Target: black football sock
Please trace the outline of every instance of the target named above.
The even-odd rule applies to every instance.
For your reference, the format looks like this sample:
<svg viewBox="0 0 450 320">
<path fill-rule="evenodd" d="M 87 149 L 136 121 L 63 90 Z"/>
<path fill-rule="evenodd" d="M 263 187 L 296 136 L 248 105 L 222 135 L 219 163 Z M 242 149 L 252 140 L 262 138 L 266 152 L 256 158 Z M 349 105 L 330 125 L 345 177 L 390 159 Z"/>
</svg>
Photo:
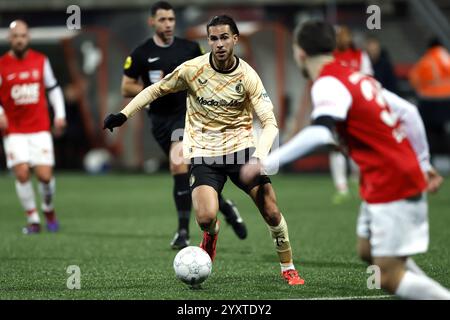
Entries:
<svg viewBox="0 0 450 320">
<path fill-rule="evenodd" d="M 178 221 L 179 223 L 178 230 L 185 229 L 189 234 L 189 226 L 190 216 L 192 204 L 191 193 L 189 185 L 189 174 L 180 174 L 174 175 L 174 187 L 173 194 L 176 207 L 178 214 Z"/>
<path fill-rule="evenodd" d="M 234 213 L 232 208 L 230 204 L 226 202 L 227 201 L 223 198 L 222 194 L 219 194 L 218 198 L 219 200 L 219 209 L 221 213 L 226 217 L 224 218 L 230 218 L 234 217 Z"/>
</svg>

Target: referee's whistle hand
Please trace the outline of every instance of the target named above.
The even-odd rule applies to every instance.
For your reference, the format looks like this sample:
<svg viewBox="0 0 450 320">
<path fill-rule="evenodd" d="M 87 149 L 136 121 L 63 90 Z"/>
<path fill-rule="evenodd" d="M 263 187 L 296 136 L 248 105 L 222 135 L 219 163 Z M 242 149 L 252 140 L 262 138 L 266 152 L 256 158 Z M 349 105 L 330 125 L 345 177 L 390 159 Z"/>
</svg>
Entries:
<svg viewBox="0 0 450 320">
<path fill-rule="evenodd" d="M 118 127 L 119 127 L 125 123 L 127 119 L 127 118 L 123 113 L 120 113 L 116 114 L 110 114 L 106 117 L 104 121 L 104 125 L 103 129 L 108 129 L 112 132 L 113 132 L 113 128 Z"/>
</svg>

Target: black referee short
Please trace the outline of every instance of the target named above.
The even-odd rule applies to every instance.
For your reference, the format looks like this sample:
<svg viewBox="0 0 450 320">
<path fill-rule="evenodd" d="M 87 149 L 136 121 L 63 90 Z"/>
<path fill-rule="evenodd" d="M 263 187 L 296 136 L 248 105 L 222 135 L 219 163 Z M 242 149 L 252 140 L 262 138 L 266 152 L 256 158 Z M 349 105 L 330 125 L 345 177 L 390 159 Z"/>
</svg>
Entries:
<svg viewBox="0 0 450 320">
<path fill-rule="evenodd" d="M 170 152 L 170 147 L 172 142 L 179 141 L 183 141 L 183 133 L 185 125 L 185 112 L 172 115 L 166 115 L 148 114 L 151 120 L 152 126 L 152 132 L 157 142 L 163 150 L 169 158 Z"/>
<path fill-rule="evenodd" d="M 221 193 L 228 176 L 234 184 L 248 194 L 255 186 L 262 185 L 272 182 L 267 175 L 260 175 L 255 180 L 248 184 L 243 183 L 240 178 L 240 170 L 245 163 L 250 159 L 250 155 L 254 153 L 254 149 L 246 149 L 229 155 L 217 157 L 207 157 L 191 158 L 190 176 L 190 186 L 192 190 L 198 186 L 205 185 L 213 187 L 219 195 Z"/>
</svg>

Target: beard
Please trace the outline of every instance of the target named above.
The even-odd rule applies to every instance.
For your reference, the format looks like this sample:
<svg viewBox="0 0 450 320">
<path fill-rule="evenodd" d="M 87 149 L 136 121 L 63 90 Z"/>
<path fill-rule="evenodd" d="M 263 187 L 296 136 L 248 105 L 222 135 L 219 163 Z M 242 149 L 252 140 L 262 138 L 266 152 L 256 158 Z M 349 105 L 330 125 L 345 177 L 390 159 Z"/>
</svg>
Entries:
<svg viewBox="0 0 450 320">
<path fill-rule="evenodd" d="M 14 54 L 17 58 L 21 59 L 23 58 L 25 54 L 28 49 L 28 47 L 29 46 L 25 45 L 22 47 L 13 47 L 12 50 Z"/>
</svg>

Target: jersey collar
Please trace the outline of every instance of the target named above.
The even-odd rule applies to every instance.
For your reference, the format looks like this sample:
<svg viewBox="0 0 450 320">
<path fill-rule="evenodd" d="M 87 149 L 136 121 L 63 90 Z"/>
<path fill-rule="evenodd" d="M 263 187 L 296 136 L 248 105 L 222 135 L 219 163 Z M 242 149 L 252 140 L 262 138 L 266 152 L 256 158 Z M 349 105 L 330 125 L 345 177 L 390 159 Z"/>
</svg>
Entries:
<svg viewBox="0 0 450 320">
<path fill-rule="evenodd" d="M 240 62 L 238 57 L 235 54 L 234 56 L 236 59 L 236 63 L 234 67 L 230 69 L 225 71 L 216 69 L 214 65 L 213 60 L 212 53 L 210 53 L 209 58 L 209 62 L 212 68 L 217 72 L 224 74 L 229 74 L 235 71 L 238 67 Z"/>
</svg>

